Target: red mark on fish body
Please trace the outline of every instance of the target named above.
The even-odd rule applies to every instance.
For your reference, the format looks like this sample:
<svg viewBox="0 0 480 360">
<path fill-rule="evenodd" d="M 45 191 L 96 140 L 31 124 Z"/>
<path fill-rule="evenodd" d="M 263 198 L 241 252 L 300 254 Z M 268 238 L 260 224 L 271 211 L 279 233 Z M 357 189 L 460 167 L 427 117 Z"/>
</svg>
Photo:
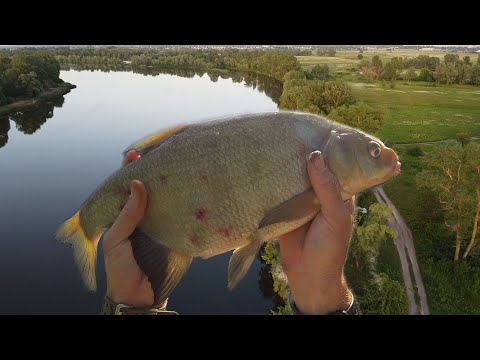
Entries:
<svg viewBox="0 0 480 360">
<path fill-rule="evenodd" d="M 202 208 L 197 208 L 195 212 L 195 216 L 197 220 L 202 221 L 204 221 L 206 217 L 207 214 L 206 209 Z"/>
<path fill-rule="evenodd" d="M 203 182 L 207 183 L 208 181 L 208 177 L 205 175 L 201 175 L 200 177 Z"/>
<path fill-rule="evenodd" d="M 227 238 L 231 236 L 233 232 L 233 230 L 231 226 L 227 226 L 229 227 L 224 227 L 219 229 L 219 233 L 223 236 Z"/>
<path fill-rule="evenodd" d="M 200 245 L 200 240 L 196 234 L 194 232 L 190 237 L 190 241 L 193 245 L 197 246 Z"/>
</svg>

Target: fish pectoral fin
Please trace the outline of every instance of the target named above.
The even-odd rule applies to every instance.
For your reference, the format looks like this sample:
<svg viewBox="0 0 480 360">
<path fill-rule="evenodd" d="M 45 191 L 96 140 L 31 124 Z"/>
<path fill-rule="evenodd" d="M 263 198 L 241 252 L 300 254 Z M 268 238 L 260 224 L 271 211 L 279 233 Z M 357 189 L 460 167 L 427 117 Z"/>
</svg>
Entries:
<svg viewBox="0 0 480 360">
<path fill-rule="evenodd" d="M 135 150 L 142 156 L 159 146 L 163 142 L 168 138 L 173 135 L 178 133 L 188 127 L 188 125 L 182 125 L 164 130 L 146 137 L 138 141 L 130 146 L 122 153 L 124 157 L 128 151 Z"/>
<path fill-rule="evenodd" d="M 189 267 L 192 260 L 192 257 L 178 253 L 154 241 L 147 235 L 137 228 L 129 238 L 131 242 L 134 256 L 141 269 L 147 276 L 151 284 L 154 294 L 154 305 L 160 305 L 166 300 L 179 282 Z"/>
<path fill-rule="evenodd" d="M 252 241 L 248 244 L 242 247 L 235 249 L 229 261 L 228 272 L 228 287 L 231 291 L 245 275 L 248 271 L 256 256 L 263 242 L 260 239 Z"/>
<path fill-rule="evenodd" d="M 313 189 L 313 188 L 295 196 L 272 209 L 268 213 L 261 221 L 258 227 L 260 229 L 276 223 L 289 222 L 296 220 L 305 218 L 312 214 L 317 214 L 320 210 L 320 203 Z"/>
</svg>

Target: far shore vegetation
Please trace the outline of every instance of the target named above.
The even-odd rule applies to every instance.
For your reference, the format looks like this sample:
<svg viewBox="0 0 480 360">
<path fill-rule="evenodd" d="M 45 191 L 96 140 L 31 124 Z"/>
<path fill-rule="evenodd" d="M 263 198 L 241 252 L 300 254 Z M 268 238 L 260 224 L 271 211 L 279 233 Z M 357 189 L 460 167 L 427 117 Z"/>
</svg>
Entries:
<svg viewBox="0 0 480 360">
<path fill-rule="evenodd" d="M 60 65 L 53 55 L 40 52 L 14 52 L 0 51 L 0 114 L 27 108 L 35 105 L 37 100 L 60 96 L 66 94 L 75 86 L 60 79 Z"/>
<path fill-rule="evenodd" d="M 156 73 L 158 69 L 192 69 L 218 72 L 233 70 L 268 76 L 278 82 L 275 99 L 281 108 L 318 114 L 377 135 L 398 153 L 402 162 L 402 174 L 385 185 L 385 190 L 405 219 L 412 232 L 430 307 L 431 314 L 480 314 L 480 248 L 478 244 L 480 215 L 480 55 L 469 53 L 422 52 L 417 50 L 392 50 L 288 49 L 284 50 L 192 49 L 173 50 L 107 47 L 103 48 L 87 48 L 21 49 L 13 51 L 0 51 L 0 110 L 18 101 L 28 101 L 61 86 L 60 68 L 81 68 L 109 70 L 128 70 Z M 408 303 L 403 283 L 398 255 L 392 240 L 394 236 L 386 227 L 387 210 L 378 204 L 371 192 L 359 196 L 358 205 L 369 210 L 366 216 L 358 219 L 346 268 L 349 282 L 357 295 L 365 314 L 408 314 Z M 286 285 L 278 270 L 279 254 L 274 245 L 268 245 L 263 256 L 274 276 L 274 286 L 280 298 L 284 298 Z M 281 303 L 275 313 L 289 313 L 288 306 Z"/>
</svg>

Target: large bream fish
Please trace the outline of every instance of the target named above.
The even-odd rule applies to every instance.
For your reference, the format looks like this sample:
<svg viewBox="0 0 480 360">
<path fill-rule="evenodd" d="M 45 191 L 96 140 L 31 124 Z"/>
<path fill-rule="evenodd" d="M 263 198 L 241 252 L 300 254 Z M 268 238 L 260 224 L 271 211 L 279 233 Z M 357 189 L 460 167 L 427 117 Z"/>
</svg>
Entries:
<svg viewBox="0 0 480 360">
<path fill-rule="evenodd" d="M 290 112 L 278 112 L 245 115 L 176 127 L 148 137 L 129 147 L 126 151 L 135 149 L 143 156 L 117 171 L 95 190 L 78 211 L 57 230 L 57 237 L 73 245 L 74 256 L 88 289 L 96 290 L 95 268 L 97 247 L 100 236 L 115 220 L 127 200 L 131 181 L 137 179 L 143 182 L 148 192 L 148 207 L 140 225 L 130 238 L 136 260 L 151 282 L 157 305 L 166 299 L 187 270 L 193 257 L 206 258 L 235 249 L 229 263 L 228 274 L 228 288 L 233 288 L 248 270 L 263 242 L 298 228 L 312 219 L 321 209 L 310 183 L 307 171 L 307 155 L 317 149 L 328 157 L 328 165 L 339 181 L 344 201 L 359 192 L 384 182 L 400 172 L 397 154 L 378 139 L 363 132 L 314 115 Z"/>
</svg>

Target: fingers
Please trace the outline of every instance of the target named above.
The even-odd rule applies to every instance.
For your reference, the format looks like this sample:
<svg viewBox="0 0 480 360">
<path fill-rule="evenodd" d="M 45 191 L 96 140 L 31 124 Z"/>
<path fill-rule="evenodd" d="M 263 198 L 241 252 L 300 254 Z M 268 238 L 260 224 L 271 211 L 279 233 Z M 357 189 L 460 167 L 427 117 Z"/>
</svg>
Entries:
<svg viewBox="0 0 480 360">
<path fill-rule="evenodd" d="M 305 240 L 305 236 L 309 228 L 310 228 L 311 222 L 309 222 L 301 227 L 286 234 L 280 236 L 279 239 L 282 266 L 285 273 L 288 273 L 290 269 L 300 262 L 301 256 L 303 249 Z"/>
<path fill-rule="evenodd" d="M 131 150 L 129 151 L 128 151 L 123 160 L 122 165 L 123 166 L 124 166 L 136 160 L 142 156 L 135 150 Z"/>
<path fill-rule="evenodd" d="M 147 193 L 143 184 L 137 180 L 133 180 L 131 184 L 131 192 L 130 197 L 117 218 L 107 233 L 104 238 L 104 247 L 111 249 L 128 238 L 142 219 L 147 205 Z"/>
<path fill-rule="evenodd" d="M 355 212 L 355 195 L 351 198 L 345 201 L 345 206 L 349 214 L 353 216 Z"/>
<path fill-rule="evenodd" d="M 318 151 L 310 153 L 307 163 L 308 172 L 312 186 L 319 200 L 321 206 L 321 210 L 324 216 L 328 219 L 334 219 L 340 216 L 344 216 L 345 212 L 344 203 L 340 192 L 340 188 L 337 180 L 326 164 L 323 155 Z"/>
</svg>

